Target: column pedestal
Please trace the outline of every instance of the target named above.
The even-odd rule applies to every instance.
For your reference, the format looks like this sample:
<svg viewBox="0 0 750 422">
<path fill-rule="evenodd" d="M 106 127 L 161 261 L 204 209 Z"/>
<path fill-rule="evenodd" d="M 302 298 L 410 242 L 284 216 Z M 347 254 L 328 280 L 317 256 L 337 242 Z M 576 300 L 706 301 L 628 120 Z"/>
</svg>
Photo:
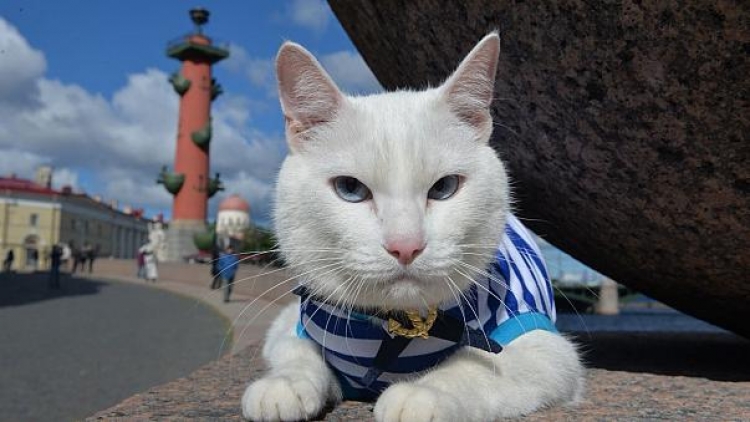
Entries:
<svg viewBox="0 0 750 422">
<path fill-rule="evenodd" d="M 193 240 L 194 234 L 206 232 L 207 227 L 205 221 L 199 220 L 175 220 L 170 223 L 166 235 L 166 247 L 165 260 L 168 262 L 179 262 L 184 260 L 186 256 L 198 253 Z"/>
</svg>

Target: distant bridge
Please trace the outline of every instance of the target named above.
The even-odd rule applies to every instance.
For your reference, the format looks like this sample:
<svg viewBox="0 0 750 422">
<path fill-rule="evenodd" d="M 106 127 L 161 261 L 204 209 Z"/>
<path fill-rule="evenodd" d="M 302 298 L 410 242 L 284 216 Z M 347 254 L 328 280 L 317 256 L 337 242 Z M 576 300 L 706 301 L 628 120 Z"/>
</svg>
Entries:
<svg viewBox="0 0 750 422">
<path fill-rule="evenodd" d="M 599 300 L 599 285 L 561 283 L 553 278 L 552 283 L 554 293 L 554 297 L 557 310 L 561 312 L 582 312 L 589 313 L 593 312 L 594 306 Z M 618 292 L 620 304 L 629 302 L 638 296 L 639 293 L 622 285 L 618 285 Z"/>
</svg>

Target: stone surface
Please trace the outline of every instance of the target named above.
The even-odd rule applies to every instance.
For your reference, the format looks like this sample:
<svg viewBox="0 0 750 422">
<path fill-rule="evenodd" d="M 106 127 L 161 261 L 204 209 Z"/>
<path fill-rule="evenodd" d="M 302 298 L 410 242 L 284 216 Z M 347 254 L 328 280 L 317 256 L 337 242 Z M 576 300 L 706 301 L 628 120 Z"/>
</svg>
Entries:
<svg viewBox="0 0 750 422">
<path fill-rule="evenodd" d="M 595 368 L 589 371 L 586 397 L 577 408 L 558 407 L 541 411 L 522 419 L 526 421 L 573 420 L 621 420 L 625 421 L 666 420 L 736 421 L 747 420 L 750 415 L 750 364 L 746 358 L 750 351 L 750 342 L 729 334 L 640 334 L 626 333 L 610 334 L 598 333 L 591 336 L 581 335 L 579 339 L 586 354 L 588 363 Z M 249 381 L 261 375 L 262 370 L 257 347 L 251 346 L 236 355 L 225 357 L 200 369 L 189 376 L 152 389 L 132 397 L 91 417 L 87 421 L 108 420 L 241 420 L 240 398 Z M 372 421 L 371 403 L 345 402 L 315 420 L 332 421 Z"/>
<path fill-rule="evenodd" d="M 502 46 L 493 112 L 497 125 L 491 142 L 507 162 L 514 183 L 518 212 L 537 233 L 607 276 L 691 314 L 749 337 L 750 333 L 750 154 L 748 99 L 750 95 L 750 1 L 660 1 L 586 2 L 581 0 L 481 1 L 446 2 L 439 0 L 329 0 L 333 10 L 379 80 L 388 89 L 439 84 L 483 35 L 495 28 L 501 32 Z"/>
<path fill-rule="evenodd" d="M 165 260 L 168 262 L 183 262 L 186 256 L 197 254 L 198 250 L 194 244 L 193 235 L 203 233 L 207 230 L 205 222 L 197 220 L 182 220 L 180 221 L 173 221 L 166 231 L 166 247 Z"/>
</svg>

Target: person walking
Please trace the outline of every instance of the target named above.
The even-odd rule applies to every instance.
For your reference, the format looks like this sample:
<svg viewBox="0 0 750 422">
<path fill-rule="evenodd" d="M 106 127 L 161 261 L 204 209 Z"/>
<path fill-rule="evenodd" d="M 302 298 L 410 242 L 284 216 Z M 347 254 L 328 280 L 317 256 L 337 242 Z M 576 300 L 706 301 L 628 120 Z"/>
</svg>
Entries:
<svg viewBox="0 0 750 422">
<path fill-rule="evenodd" d="M 221 279 L 225 289 L 224 294 L 224 302 L 229 302 L 234 282 L 234 279 L 238 268 L 239 260 L 238 256 L 234 253 L 234 249 L 231 244 L 220 254 L 218 262 L 218 276 Z"/>
<path fill-rule="evenodd" d="M 158 275 L 157 262 L 155 254 L 151 244 L 146 244 L 140 249 L 143 253 L 144 264 L 145 272 L 145 277 L 147 281 L 157 282 Z"/>
<path fill-rule="evenodd" d="M 66 271 L 70 269 L 69 264 L 72 258 L 72 251 L 70 245 L 62 242 L 61 247 L 62 252 L 61 255 L 61 269 Z"/>
<path fill-rule="evenodd" d="M 49 289 L 60 289 L 60 268 L 62 261 L 63 250 L 61 246 L 55 243 L 52 248 L 50 255 L 51 265 L 50 264 Z"/>
<path fill-rule="evenodd" d="M 212 278 L 211 289 L 215 290 L 221 287 L 222 280 L 219 276 L 219 264 L 220 250 L 219 246 L 215 242 L 212 248 L 211 261 L 211 276 Z"/>
<path fill-rule="evenodd" d="M 90 243 L 89 242 L 85 242 L 82 249 L 80 253 L 81 267 L 80 266 L 81 272 L 85 272 L 86 270 L 86 264 L 90 257 L 92 253 L 92 247 Z"/>
<path fill-rule="evenodd" d="M 146 278 L 145 271 L 145 258 L 144 260 L 145 255 L 143 251 L 143 247 L 137 251 L 137 278 L 141 279 L 145 279 Z"/>
<path fill-rule="evenodd" d="M 90 248 L 87 255 L 88 265 L 88 272 L 92 274 L 94 261 L 97 258 L 100 251 L 100 244 L 96 244 L 93 248 Z"/>
<path fill-rule="evenodd" d="M 82 252 L 80 248 L 71 242 L 72 256 L 72 263 L 71 274 L 75 273 L 79 267 L 83 270 Z"/>
<path fill-rule="evenodd" d="M 9 249 L 6 254 L 6 256 L 3 262 L 3 271 L 5 272 L 9 272 L 11 271 L 14 259 L 14 251 L 13 249 Z"/>
</svg>

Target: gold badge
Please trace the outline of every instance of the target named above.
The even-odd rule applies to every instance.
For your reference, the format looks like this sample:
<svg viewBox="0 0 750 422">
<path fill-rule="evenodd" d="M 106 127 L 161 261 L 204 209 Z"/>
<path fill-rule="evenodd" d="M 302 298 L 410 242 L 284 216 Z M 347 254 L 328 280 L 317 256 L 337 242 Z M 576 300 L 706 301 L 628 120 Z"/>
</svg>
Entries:
<svg viewBox="0 0 750 422">
<path fill-rule="evenodd" d="M 432 327 L 437 317 L 437 308 L 434 307 L 429 309 L 427 317 L 423 319 L 419 312 L 415 310 L 405 312 L 413 328 L 407 328 L 397 321 L 392 318 L 389 318 L 387 330 L 393 336 L 399 335 L 408 338 L 413 338 L 420 337 L 424 339 L 429 338 L 429 331 Z"/>
</svg>

